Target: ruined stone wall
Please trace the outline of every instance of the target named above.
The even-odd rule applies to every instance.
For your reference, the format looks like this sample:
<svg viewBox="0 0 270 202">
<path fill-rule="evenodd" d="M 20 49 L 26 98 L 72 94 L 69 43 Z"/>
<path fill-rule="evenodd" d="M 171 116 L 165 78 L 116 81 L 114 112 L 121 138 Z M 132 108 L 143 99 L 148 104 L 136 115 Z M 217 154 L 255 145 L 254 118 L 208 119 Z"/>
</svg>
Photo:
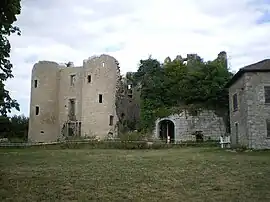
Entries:
<svg viewBox="0 0 270 202">
<path fill-rule="evenodd" d="M 246 106 L 245 110 L 247 110 L 247 134 L 249 137 L 249 147 L 256 149 L 270 149 L 270 140 L 267 136 L 266 119 L 270 119 L 270 105 L 265 103 L 264 86 L 270 86 L 270 72 L 259 72 L 255 73 L 249 72 L 251 73 L 245 73 L 245 77 L 244 77 L 246 97 L 245 98 Z"/>
<path fill-rule="evenodd" d="M 230 118 L 231 138 L 232 146 L 237 145 L 248 146 L 249 144 L 249 140 L 247 128 L 247 100 L 245 86 L 245 75 L 243 75 L 240 79 L 231 86 L 229 90 L 229 98 Z M 233 110 L 233 96 L 236 92 L 237 94 L 238 110 L 236 111 Z M 237 125 L 235 124 L 238 124 L 238 132 L 237 131 Z M 237 132 L 238 133 L 238 137 L 236 136 Z"/>
<path fill-rule="evenodd" d="M 74 98 L 75 102 L 75 115 L 76 121 L 81 121 L 82 111 L 82 83 L 84 79 L 84 72 L 82 67 L 63 67 L 61 68 L 60 69 L 60 76 L 59 97 L 59 123 L 60 127 L 59 134 L 59 139 L 63 138 L 64 135 L 67 135 L 67 129 L 64 128 L 66 123 L 69 121 L 68 112 L 69 114 L 69 100 Z M 75 84 L 71 85 L 71 78 L 72 74 L 75 78 L 74 79 L 74 83 Z"/>
<path fill-rule="evenodd" d="M 40 61 L 34 65 L 32 70 L 31 87 L 30 109 L 29 130 L 28 137 L 29 141 L 38 142 L 47 142 L 52 141 L 57 139 L 59 128 L 58 115 L 58 101 L 59 79 L 59 71 L 58 64 L 54 62 L 44 61 Z M 36 107 L 38 107 L 39 112 L 36 116 Z M 37 86 L 34 86 L 36 82 Z"/>
<path fill-rule="evenodd" d="M 204 135 L 204 140 L 218 140 L 220 136 L 222 136 L 225 134 L 226 130 L 225 124 L 222 117 L 218 117 L 213 111 L 208 110 L 204 110 L 204 111 L 198 113 L 197 116 L 193 116 L 184 111 L 180 114 L 172 115 L 168 117 L 156 120 L 156 122 L 154 132 L 154 136 L 155 138 L 159 138 L 159 133 L 160 127 L 159 123 L 163 120 L 169 120 L 173 122 L 174 123 L 175 133 L 175 141 L 192 141 L 196 140 L 195 134 L 194 136 L 193 134 L 197 131 L 202 131 L 203 137 Z"/>
<path fill-rule="evenodd" d="M 117 80 L 120 74 L 117 62 L 113 57 L 106 55 L 102 55 L 99 57 L 94 57 L 88 60 L 85 60 L 83 65 L 84 71 L 84 77 L 82 87 L 82 136 L 98 136 L 102 138 L 106 137 L 109 132 L 114 133 L 116 132 L 115 127 L 118 120 L 115 107 L 116 101 Z M 91 81 L 89 84 L 85 79 L 91 74 Z M 110 120 L 110 116 L 113 116 L 113 124 L 109 125 Z M 102 103 L 99 103 L 99 94 L 102 95 Z"/>
<path fill-rule="evenodd" d="M 137 127 L 139 122 L 140 116 L 140 92 L 138 88 L 139 87 L 134 87 L 127 77 L 127 76 L 122 79 L 119 87 L 119 91 L 117 93 L 117 106 L 116 108 L 117 114 L 119 118 L 119 126 L 120 132 L 124 133 L 130 131 L 135 130 Z M 131 85 L 130 87 L 128 86 Z"/>
<path fill-rule="evenodd" d="M 65 138 L 66 132 L 64 135 L 63 126 L 66 124 L 71 124 L 80 125 L 80 132 L 81 136 L 98 136 L 102 138 L 106 137 L 109 133 L 117 134 L 117 130 L 116 126 L 118 119 L 116 112 L 116 91 L 120 75 L 120 71 L 117 62 L 113 57 L 106 55 L 102 55 L 99 57 L 92 57 L 84 61 L 83 67 L 62 66 L 54 62 L 39 62 L 34 65 L 32 72 L 30 109 L 29 132 L 28 136 L 30 141 L 39 142 L 50 142 Z M 69 99 L 75 99 L 75 118 L 70 121 L 69 110 Z M 39 108 L 39 114 L 35 116 L 35 109 L 37 105 Z M 102 94 L 102 103 L 99 103 L 99 94 Z M 110 125 L 110 116 L 113 116 L 113 121 Z M 38 85 L 35 87 L 35 80 L 37 80 Z M 73 81 L 71 84 L 71 76 L 73 76 Z M 90 83 L 88 76 L 91 76 Z"/>
</svg>

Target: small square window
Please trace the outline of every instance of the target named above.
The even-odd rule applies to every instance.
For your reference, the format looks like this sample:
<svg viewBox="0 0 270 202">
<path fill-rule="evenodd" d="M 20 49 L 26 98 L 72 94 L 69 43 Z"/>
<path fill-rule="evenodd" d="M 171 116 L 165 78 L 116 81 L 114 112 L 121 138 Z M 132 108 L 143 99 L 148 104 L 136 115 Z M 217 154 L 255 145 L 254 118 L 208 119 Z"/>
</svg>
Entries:
<svg viewBox="0 0 270 202">
<path fill-rule="evenodd" d="M 233 96 L 233 111 L 237 111 L 238 109 L 238 101 L 237 94 L 236 92 Z"/>
<path fill-rule="evenodd" d="M 37 105 L 35 108 L 35 114 L 38 115 L 39 115 L 39 107 Z"/>
<path fill-rule="evenodd" d="M 91 83 L 91 75 L 88 75 L 87 79 L 88 83 Z"/>
<path fill-rule="evenodd" d="M 103 99 L 102 98 L 102 94 L 99 94 L 99 103 L 102 103 Z"/>
<path fill-rule="evenodd" d="M 34 88 L 37 88 L 38 83 L 37 80 L 34 80 Z"/>
<path fill-rule="evenodd" d="M 113 122 L 114 116 L 110 115 L 109 120 L 109 125 L 112 126 L 113 124 Z"/>
</svg>

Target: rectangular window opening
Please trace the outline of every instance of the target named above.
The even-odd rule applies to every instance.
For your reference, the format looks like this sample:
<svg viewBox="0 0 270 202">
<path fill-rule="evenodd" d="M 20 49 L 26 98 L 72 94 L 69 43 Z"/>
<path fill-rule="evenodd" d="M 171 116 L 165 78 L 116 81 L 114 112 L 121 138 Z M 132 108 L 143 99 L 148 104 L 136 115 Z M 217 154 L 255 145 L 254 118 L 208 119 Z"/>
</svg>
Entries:
<svg viewBox="0 0 270 202">
<path fill-rule="evenodd" d="M 238 103 L 237 94 L 236 92 L 233 96 L 233 111 L 237 111 L 238 109 Z"/>
<path fill-rule="evenodd" d="M 37 88 L 38 82 L 37 84 L 37 80 L 34 80 L 34 88 Z"/>
<path fill-rule="evenodd" d="M 266 122 L 267 136 L 267 138 L 270 138 L 270 119 L 267 119 Z"/>
<path fill-rule="evenodd" d="M 37 105 L 35 108 L 35 114 L 38 115 L 39 115 L 39 107 Z"/>
<path fill-rule="evenodd" d="M 110 115 L 109 120 L 109 125 L 112 126 L 113 124 L 113 122 L 114 116 Z"/>
<path fill-rule="evenodd" d="M 75 116 L 75 99 L 70 99 L 69 102 L 69 120 L 75 120 L 76 119 Z"/>
<path fill-rule="evenodd" d="M 103 99 L 102 98 L 102 94 L 99 94 L 99 103 L 102 103 Z"/>
<path fill-rule="evenodd" d="M 70 75 L 70 85 L 73 86 L 74 86 L 75 82 L 75 75 Z"/>
<path fill-rule="evenodd" d="M 91 75 L 88 75 L 87 79 L 88 83 L 91 83 Z"/>
<path fill-rule="evenodd" d="M 264 88 L 265 102 L 265 103 L 270 104 L 270 86 L 265 86 Z"/>
</svg>

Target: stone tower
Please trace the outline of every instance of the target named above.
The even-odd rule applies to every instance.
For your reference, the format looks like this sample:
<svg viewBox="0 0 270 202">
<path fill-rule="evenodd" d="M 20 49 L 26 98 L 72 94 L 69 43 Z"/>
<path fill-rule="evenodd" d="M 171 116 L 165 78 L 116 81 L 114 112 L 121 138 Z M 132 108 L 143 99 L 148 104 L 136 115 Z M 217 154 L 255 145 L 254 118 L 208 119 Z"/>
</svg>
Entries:
<svg viewBox="0 0 270 202">
<path fill-rule="evenodd" d="M 59 68 L 57 63 L 45 61 L 41 61 L 34 65 L 32 72 L 31 87 L 30 110 L 29 129 L 29 133 L 28 138 L 31 140 L 35 140 L 39 142 L 46 142 L 52 139 L 56 139 L 59 128 L 58 98 L 59 88 Z"/>
<path fill-rule="evenodd" d="M 114 126 L 117 121 L 116 109 L 115 105 L 116 95 L 116 90 L 117 80 L 120 73 L 115 58 L 107 55 L 101 55 L 100 57 L 96 57 L 84 61 L 84 75 L 82 87 L 82 135 L 97 135 L 102 136 L 106 135 L 114 130 Z"/>
<path fill-rule="evenodd" d="M 227 53 L 225 51 L 221 51 L 218 55 L 218 58 L 221 62 L 222 60 L 227 68 L 228 66 L 228 62 Z"/>
<path fill-rule="evenodd" d="M 72 136 L 99 136 L 102 140 L 108 133 L 113 134 L 117 134 L 116 125 L 118 119 L 115 106 L 117 87 L 117 82 L 120 77 L 120 71 L 116 59 L 108 55 L 103 55 L 92 57 L 83 61 L 83 66 L 75 67 L 71 65 L 62 66 L 54 62 L 42 61 L 34 65 L 32 72 L 29 131 L 28 137 L 30 141 L 37 142 L 50 142 Z"/>
</svg>

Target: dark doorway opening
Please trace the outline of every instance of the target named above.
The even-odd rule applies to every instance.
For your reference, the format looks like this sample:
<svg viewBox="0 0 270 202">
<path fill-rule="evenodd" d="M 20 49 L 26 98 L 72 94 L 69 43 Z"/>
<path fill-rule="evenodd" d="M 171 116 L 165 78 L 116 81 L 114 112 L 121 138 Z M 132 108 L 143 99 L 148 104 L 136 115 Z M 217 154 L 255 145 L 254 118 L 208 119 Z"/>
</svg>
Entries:
<svg viewBox="0 0 270 202">
<path fill-rule="evenodd" d="M 238 127 L 238 123 L 235 123 L 235 136 L 236 134 L 235 141 L 236 145 L 240 144 L 239 143 L 239 139 L 238 134 L 239 136 L 238 132 L 239 134 Z"/>
<path fill-rule="evenodd" d="M 173 143 L 175 142 L 175 126 L 173 122 L 169 120 L 164 120 L 159 122 L 159 137 L 161 140 L 165 140 L 166 142 Z"/>
</svg>

